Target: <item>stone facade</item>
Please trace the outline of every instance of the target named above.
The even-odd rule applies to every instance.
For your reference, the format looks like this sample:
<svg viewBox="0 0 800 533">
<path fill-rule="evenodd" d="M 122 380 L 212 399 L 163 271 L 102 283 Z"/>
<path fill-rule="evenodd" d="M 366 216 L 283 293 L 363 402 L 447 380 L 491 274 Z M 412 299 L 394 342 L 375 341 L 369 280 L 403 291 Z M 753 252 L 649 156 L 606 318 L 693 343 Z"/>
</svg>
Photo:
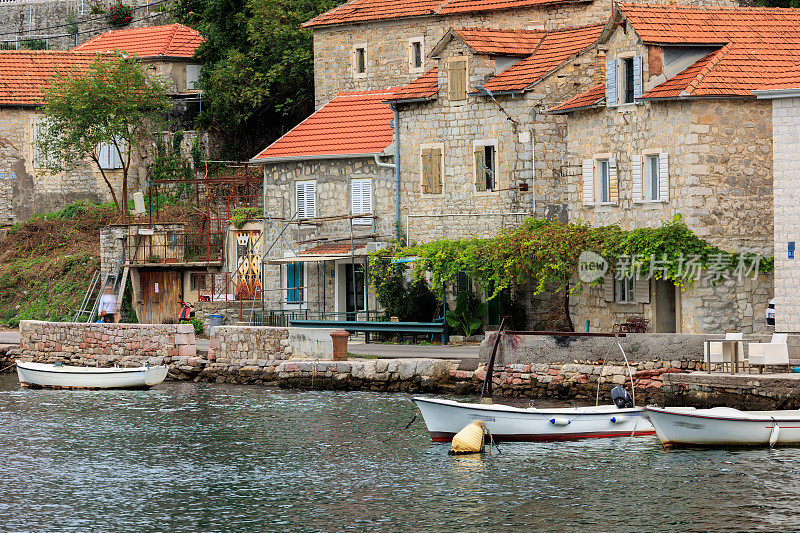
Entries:
<svg viewBox="0 0 800 533">
<path fill-rule="evenodd" d="M 789 258 L 789 242 L 800 243 L 800 207 L 800 110 L 800 97 L 772 99 L 773 151 L 774 244 L 775 258 L 775 278 L 776 330 L 784 332 L 796 332 L 800 330 L 800 255 Z"/>
</svg>

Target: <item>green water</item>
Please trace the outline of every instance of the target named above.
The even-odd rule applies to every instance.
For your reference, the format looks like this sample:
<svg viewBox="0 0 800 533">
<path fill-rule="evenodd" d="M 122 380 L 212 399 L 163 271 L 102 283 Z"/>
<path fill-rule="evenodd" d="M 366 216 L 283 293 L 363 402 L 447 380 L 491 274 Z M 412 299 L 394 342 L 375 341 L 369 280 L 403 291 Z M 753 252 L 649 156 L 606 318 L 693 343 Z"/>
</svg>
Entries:
<svg viewBox="0 0 800 533">
<path fill-rule="evenodd" d="M 447 446 L 431 444 L 422 421 L 384 443 L 417 412 L 407 395 L 392 394 L 285 391 L 254 387 L 180 383 L 167 383 L 149 391 L 89 392 L 20 390 L 14 375 L 0 375 L 0 531 L 430 531 L 481 530 L 618 531 L 799 530 L 800 522 L 800 449 L 708 450 L 663 451 L 654 438 L 589 440 L 569 443 L 505 444 L 500 455 L 454 458 L 447 455 Z"/>
</svg>

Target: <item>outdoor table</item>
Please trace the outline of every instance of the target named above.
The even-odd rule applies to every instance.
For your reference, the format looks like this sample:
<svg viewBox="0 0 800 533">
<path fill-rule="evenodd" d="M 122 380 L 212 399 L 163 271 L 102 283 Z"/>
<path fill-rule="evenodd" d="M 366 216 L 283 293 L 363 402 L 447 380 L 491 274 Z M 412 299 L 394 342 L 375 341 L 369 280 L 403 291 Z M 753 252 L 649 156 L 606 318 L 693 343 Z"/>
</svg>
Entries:
<svg viewBox="0 0 800 533">
<path fill-rule="evenodd" d="M 718 342 L 722 344 L 723 358 L 723 365 L 728 354 L 732 354 L 730 358 L 733 372 L 734 373 L 738 373 L 738 367 L 741 355 L 739 352 L 739 343 L 743 342 L 739 340 L 713 339 L 704 340 L 704 354 L 706 367 L 710 373 L 711 371 L 711 357 L 710 342 Z"/>
</svg>

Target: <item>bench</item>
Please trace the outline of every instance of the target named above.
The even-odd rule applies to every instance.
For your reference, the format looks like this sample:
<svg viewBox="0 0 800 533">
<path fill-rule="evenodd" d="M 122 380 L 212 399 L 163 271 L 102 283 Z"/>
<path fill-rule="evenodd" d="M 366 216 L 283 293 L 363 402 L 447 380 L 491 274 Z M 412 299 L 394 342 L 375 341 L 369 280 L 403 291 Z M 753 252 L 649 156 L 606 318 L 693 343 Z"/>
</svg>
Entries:
<svg viewBox="0 0 800 533">
<path fill-rule="evenodd" d="M 351 333 L 360 332 L 365 333 L 365 342 L 369 344 L 369 333 L 376 333 L 404 334 L 413 335 L 415 343 L 417 335 L 440 335 L 443 344 L 448 344 L 449 339 L 447 323 L 442 319 L 431 322 L 397 322 L 363 321 L 323 320 L 294 320 L 290 319 L 289 324 L 293 327 L 342 329 Z"/>
</svg>

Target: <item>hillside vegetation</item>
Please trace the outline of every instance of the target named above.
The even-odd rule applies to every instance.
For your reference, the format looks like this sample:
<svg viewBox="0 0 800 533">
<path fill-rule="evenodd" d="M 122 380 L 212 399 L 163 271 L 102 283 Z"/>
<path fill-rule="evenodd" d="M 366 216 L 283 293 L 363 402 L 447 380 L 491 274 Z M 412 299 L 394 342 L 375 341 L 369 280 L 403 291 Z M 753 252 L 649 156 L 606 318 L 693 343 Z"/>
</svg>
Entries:
<svg viewBox="0 0 800 533">
<path fill-rule="evenodd" d="M 97 205 L 78 203 L 69 205 L 60 211 L 38 217 L 27 222 L 16 224 L 0 244 L 0 325 L 15 327 L 24 319 L 65 321 L 70 319 L 76 308 L 80 305 L 93 273 L 100 265 L 99 242 L 99 229 L 117 220 L 120 215 L 111 204 Z"/>
</svg>

